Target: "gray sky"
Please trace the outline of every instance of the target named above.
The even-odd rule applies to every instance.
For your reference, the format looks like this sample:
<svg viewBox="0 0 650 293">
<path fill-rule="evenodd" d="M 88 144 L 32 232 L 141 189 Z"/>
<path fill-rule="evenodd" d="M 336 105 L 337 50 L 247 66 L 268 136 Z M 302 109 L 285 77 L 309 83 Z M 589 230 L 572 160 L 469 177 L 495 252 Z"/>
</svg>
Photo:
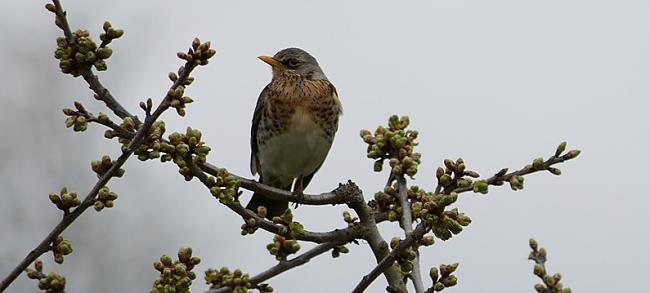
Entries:
<svg viewBox="0 0 650 293">
<path fill-rule="evenodd" d="M 159 102 L 169 85 L 166 75 L 181 65 L 174 53 L 186 49 L 194 36 L 210 41 L 219 52 L 210 65 L 196 70 L 196 81 L 186 93 L 195 99 L 182 119 L 170 112 L 164 116 L 168 131 L 183 131 L 188 125 L 200 129 L 213 150 L 208 161 L 242 175 L 248 176 L 250 118 L 259 92 L 271 78 L 268 66 L 255 58 L 292 46 L 304 48 L 317 58 L 328 77 L 336 85 L 344 107 L 339 130 L 328 159 L 307 190 L 311 193 L 327 191 L 350 178 L 359 183 L 368 198 L 384 184 L 386 175 L 372 173 L 372 161 L 365 158 L 365 145 L 357 135 L 361 128 L 373 129 L 393 113 L 411 116 L 412 126 L 420 131 L 420 151 L 424 156 L 416 184 L 430 190 L 434 187 L 434 170 L 446 158 L 463 157 L 470 168 L 487 177 L 502 167 L 520 168 L 536 157 L 552 155 L 557 144 L 566 139 L 570 147 L 584 150 L 579 159 L 559 166 L 564 175 L 535 174 L 526 178 L 526 189 L 515 193 L 505 187 L 492 189 L 487 196 L 464 194 L 456 206 L 474 220 L 461 235 L 421 251 L 425 269 L 441 263 L 460 262 L 456 292 L 533 292 L 532 262 L 528 261 L 528 237 L 534 237 L 549 250 L 549 271 L 563 273 L 564 282 L 577 292 L 647 292 L 649 226 L 646 168 L 650 162 L 648 137 L 650 80 L 650 1 L 436 1 L 406 4 L 383 1 L 349 2 L 323 1 L 317 5 L 304 2 L 241 1 L 229 4 L 215 1 L 63 1 L 73 28 L 88 28 L 96 38 L 105 19 L 126 30 L 125 36 L 114 43 L 108 70 L 99 77 L 131 111 L 137 112 L 137 102 L 150 97 Z M 13 1 L 0 11 L 2 73 L 0 77 L 0 125 L 0 162 L 0 273 L 2 277 L 39 242 L 60 218 L 46 196 L 64 185 L 84 195 L 96 181 L 88 163 L 106 153 L 114 157 L 120 152 L 115 142 L 102 139 L 103 130 L 93 125 L 87 133 L 77 134 L 64 128 L 61 108 L 72 106 L 72 100 L 81 100 L 91 112 L 107 111 L 95 102 L 83 81 L 60 74 L 53 53 L 59 32 L 40 1 Z M 220 204 L 195 181 L 185 183 L 172 164 L 128 162 L 126 176 L 109 184 L 120 196 L 114 208 L 98 214 L 89 209 L 64 235 L 72 241 L 76 249 L 63 266 L 53 265 L 48 254 L 46 268 L 67 274 L 69 292 L 147 292 L 156 275 L 151 265 L 161 254 L 175 254 L 179 247 L 190 245 L 202 260 L 193 291 L 203 291 L 202 272 L 209 267 L 238 267 L 253 275 L 276 263 L 264 248 L 272 236 L 261 231 L 245 238 L 238 235 L 242 220 Z M 335 260 L 327 255 L 269 281 L 278 292 L 299 292 L 298 286 L 307 286 L 311 292 L 348 292 L 374 264 L 367 245 L 350 245 L 351 253 Z M 294 212 L 309 230 L 322 231 L 344 226 L 340 207 L 301 207 Z M 7 292 L 37 292 L 36 283 L 22 275 Z M 402 233 L 389 224 L 381 225 L 387 239 Z M 382 277 L 368 291 L 379 292 L 386 286 Z"/>
</svg>

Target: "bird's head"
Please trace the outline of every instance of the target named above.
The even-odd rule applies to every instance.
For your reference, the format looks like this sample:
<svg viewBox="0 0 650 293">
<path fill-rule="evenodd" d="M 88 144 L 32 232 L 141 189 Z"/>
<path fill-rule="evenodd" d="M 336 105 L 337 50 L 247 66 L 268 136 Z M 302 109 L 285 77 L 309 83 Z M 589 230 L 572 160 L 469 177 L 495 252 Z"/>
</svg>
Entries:
<svg viewBox="0 0 650 293">
<path fill-rule="evenodd" d="M 267 56 L 259 56 L 258 58 L 271 66 L 273 71 L 274 78 L 279 75 L 285 73 L 294 74 L 298 74 L 314 80 L 327 80 L 327 78 L 320 67 L 316 59 L 304 50 L 297 48 L 287 48 L 276 53 L 273 57 Z"/>
</svg>

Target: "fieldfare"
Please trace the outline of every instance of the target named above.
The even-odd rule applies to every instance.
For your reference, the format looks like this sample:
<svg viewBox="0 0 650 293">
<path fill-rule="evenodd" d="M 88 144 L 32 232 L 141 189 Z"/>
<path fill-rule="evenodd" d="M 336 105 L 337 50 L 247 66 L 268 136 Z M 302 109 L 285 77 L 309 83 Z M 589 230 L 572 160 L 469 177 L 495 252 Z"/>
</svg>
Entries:
<svg viewBox="0 0 650 293">
<path fill-rule="evenodd" d="M 300 195 L 323 163 L 331 146 L 338 127 L 338 119 L 343 111 L 335 88 L 326 77 L 315 58 L 303 50 L 296 48 L 289 48 L 280 51 L 272 57 L 266 56 L 258 57 L 272 67 L 272 80 L 261 92 L 253 115 L 251 133 L 251 153 L 250 166 L 252 174 L 260 173 L 259 182 L 289 191 L 294 183 L 293 193 Z M 267 218 L 271 219 L 284 213 L 288 206 L 288 201 L 275 200 L 260 194 L 255 193 L 246 208 L 256 212 L 259 206 L 265 206 L 267 210 Z"/>
</svg>

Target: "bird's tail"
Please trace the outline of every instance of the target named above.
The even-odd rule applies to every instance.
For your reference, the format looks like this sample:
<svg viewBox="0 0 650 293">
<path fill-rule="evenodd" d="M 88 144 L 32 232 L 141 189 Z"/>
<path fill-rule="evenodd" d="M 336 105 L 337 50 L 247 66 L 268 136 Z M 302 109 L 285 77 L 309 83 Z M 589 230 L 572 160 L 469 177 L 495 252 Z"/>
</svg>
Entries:
<svg viewBox="0 0 650 293">
<path fill-rule="evenodd" d="M 262 206 L 266 207 L 267 211 L 266 217 L 270 220 L 274 217 L 282 215 L 286 210 L 289 206 L 287 201 L 277 200 L 269 198 L 263 195 L 258 193 L 254 193 L 251 199 L 245 208 L 257 213 L 258 206 Z"/>
</svg>

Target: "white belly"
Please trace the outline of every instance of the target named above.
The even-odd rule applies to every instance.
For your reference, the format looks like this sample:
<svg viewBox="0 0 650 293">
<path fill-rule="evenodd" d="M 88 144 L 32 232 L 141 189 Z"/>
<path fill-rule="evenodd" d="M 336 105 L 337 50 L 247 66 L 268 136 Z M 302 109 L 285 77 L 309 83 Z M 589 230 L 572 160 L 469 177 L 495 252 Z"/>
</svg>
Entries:
<svg viewBox="0 0 650 293">
<path fill-rule="evenodd" d="M 331 142 L 326 139 L 324 133 L 320 127 L 311 120 L 310 115 L 306 115 L 301 109 L 298 109 L 292 118 L 292 125 L 286 133 L 272 137 L 266 144 L 259 146 L 258 156 L 260 163 L 262 176 L 265 178 L 274 178 L 282 182 L 283 185 L 287 185 L 300 176 L 306 176 L 314 172 L 323 162 L 331 146 Z"/>
</svg>

